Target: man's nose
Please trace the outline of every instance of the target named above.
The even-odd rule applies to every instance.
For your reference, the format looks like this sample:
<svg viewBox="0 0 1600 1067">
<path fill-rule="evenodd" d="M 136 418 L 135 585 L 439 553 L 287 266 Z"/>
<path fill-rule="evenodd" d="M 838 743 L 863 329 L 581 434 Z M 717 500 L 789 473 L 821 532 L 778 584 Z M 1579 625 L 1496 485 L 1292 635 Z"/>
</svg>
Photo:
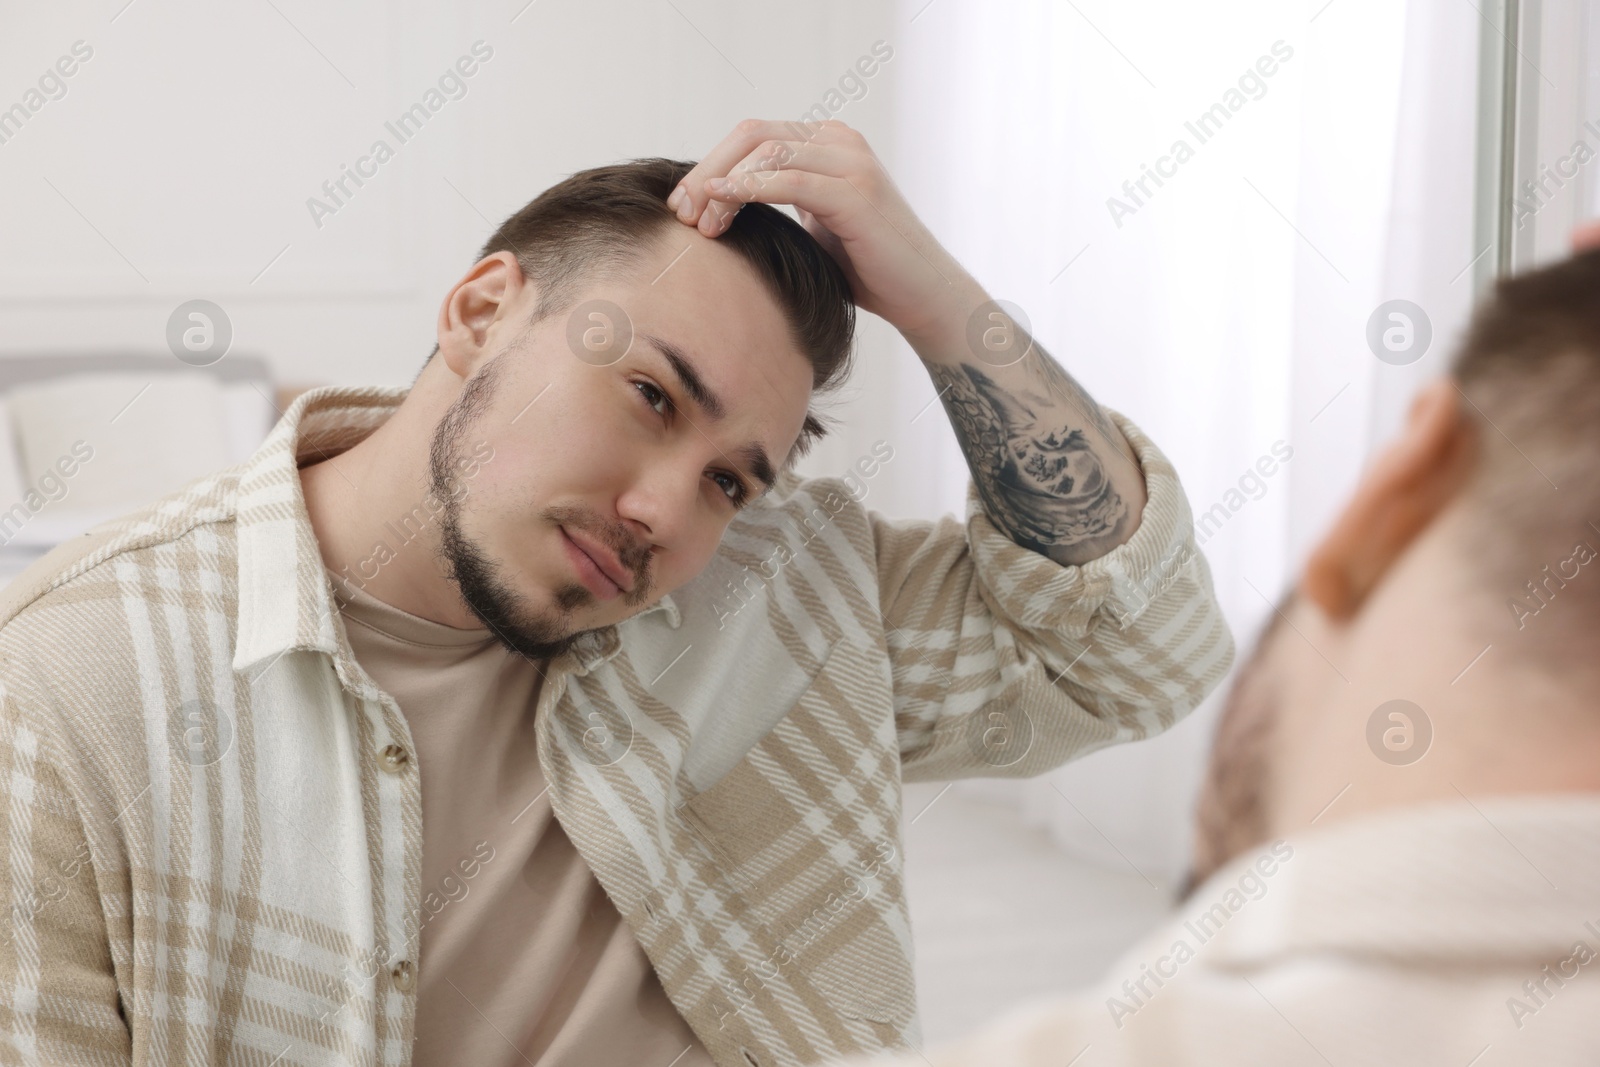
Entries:
<svg viewBox="0 0 1600 1067">
<path fill-rule="evenodd" d="M 699 504 L 701 468 L 678 460 L 642 466 L 638 477 L 619 503 L 620 516 L 629 523 L 634 538 L 641 544 L 669 545 L 685 534 Z"/>
</svg>

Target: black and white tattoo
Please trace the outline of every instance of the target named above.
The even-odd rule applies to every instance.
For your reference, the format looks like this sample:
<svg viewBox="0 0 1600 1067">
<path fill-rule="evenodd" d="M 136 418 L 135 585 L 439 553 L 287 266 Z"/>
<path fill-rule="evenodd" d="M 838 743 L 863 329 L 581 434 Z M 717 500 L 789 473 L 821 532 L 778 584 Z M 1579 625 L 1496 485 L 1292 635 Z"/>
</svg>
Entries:
<svg viewBox="0 0 1600 1067">
<path fill-rule="evenodd" d="M 1022 393 L 1000 387 L 985 370 L 974 364 L 925 363 L 940 394 L 974 476 L 974 484 L 991 520 L 1018 544 L 1064 562 L 1076 562 L 1091 545 L 1118 543 L 1130 509 L 1114 488 L 1105 463 L 1079 426 L 1093 426 L 1108 443 L 1122 439 L 1119 429 L 1068 374 L 1040 351 L 1025 358 L 1035 365 L 1027 369 L 1031 387 Z"/>
</svg>

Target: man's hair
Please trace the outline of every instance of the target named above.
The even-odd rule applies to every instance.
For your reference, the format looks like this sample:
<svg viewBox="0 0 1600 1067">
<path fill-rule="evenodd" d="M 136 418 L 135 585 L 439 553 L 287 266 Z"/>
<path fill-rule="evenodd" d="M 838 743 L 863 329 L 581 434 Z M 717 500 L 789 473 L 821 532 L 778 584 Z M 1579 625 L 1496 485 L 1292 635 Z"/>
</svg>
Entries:
<svg viewBox="0 0 1600 1067">
<path fill-rule="evenodd" d="M 1566 558 L 1578 540 L 1600 547 L 1600 513 L 1600 250 L 1590 250 L 1534 271 L 1501 279 L 1476 308 L 1451 370 L 1466 400 L 1465 411 L 1478 425 L 1479 456 L 1466 492 L 1476 510 L 1473 547 L 1510 566 L 1508 596 L 1520 593 L 1521 579 L 1536 576 L 1542 565 Z M 1587 581 L 1600 593 L 1600 581 Z"/>
<path fill-rule="evenodd" d="M 502 223 L 479 252 L 478 260 L 504 250 L 514 254 L 525 279 L 535 285 L 540 297 L 530 325 L 573 307 L 584 282 L 627 272 L 660 233 L 673 226 L 683 226 L 666 204 L 667 198 L 696 162 L 652 157 L 582 170 L 553 185 Z M 812 363 L 812 394 L 825 394 L 843 383 L 849 374 L 855 325 L 855 307 L 849 283 L 841 267 L 801 225 L 770 204 L 745 203 L 718 241 L 744 258 L 782 309 L 793 341 Z M 787 469 L 827 432 L 829 419 L 808 410 L 798 439 L 782 466 Z"/>
</svg>

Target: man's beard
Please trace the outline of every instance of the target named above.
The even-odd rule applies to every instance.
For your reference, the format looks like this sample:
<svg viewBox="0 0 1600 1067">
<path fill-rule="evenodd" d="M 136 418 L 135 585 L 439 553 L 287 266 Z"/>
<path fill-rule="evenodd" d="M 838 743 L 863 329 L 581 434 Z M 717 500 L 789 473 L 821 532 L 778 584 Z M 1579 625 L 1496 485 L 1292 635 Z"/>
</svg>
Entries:
<svg viewBox="0 0 1600 1067">
<path fill-rule="evenodd" d="M 541 613 L 529 605 L 528 599 L 503 581 L 501 565 L 489 557 L 462 529 L 460 499 L 451 491 L 459 476 L 457 461 L 463 455 L 462 442 L 473 423 L 488 410 L 495 382 L 505 366 L 502 352 L 464 385 L 462 392 L 439 423 L 430 445 L 430 487 L 436 498 L 443 501 L 439 553 L 466 606 L 508 650 L 536 662 L 553 659 L 565 653 L 586 631 L 570 629 L 571 611 L 595 602 L 595 596 L 579 582 L 564 583 L 555 589 L 555 612 Z"/>
<path fill-rule="evenodd" d="M 1280 714 L 1281 683 L 1274 670 L 1272 650 L 1284 630 L 1283 619 L 1292 606 L 1295 593 L 1291 590 L 1281 601 L 1230 688 L 1213 742 L 1205 781 L 1199 801 L 1194 859 L 1179 892 L 1179 900 L 1186 899 L 1198 885 L 1231 859 L 1267 838 L 1266 790 L 1270 773 L 1269 745 Z"/>
</svg>

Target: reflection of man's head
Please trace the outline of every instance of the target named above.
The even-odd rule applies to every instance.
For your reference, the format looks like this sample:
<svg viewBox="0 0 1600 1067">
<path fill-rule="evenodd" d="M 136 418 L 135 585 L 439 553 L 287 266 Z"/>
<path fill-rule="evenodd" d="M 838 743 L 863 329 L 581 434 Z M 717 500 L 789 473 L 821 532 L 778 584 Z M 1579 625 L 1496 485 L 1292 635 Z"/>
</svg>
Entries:
<svg viewBox="0 0 1600 1067">
<path fill-rule="evenodd" d="M 1584 745 L 1600 761 L 1600 717 L 1549 710 L 1575 705 L 1580 679 L 1596 677 L 1593 637 L 1600 619 L 1600 567 L 1574 578 L 1575 569 L 1600 546 L 1600 248 L 1501 282 L 1479 306 L 1449 373 L 1421 389 L 1399 437 L 1372 461 L 1337 522 L 1308 560 L 1299 584 L 1277 605 L 1227 694 L 1199 803 L 1190 889 L 1243 850 L 1308 825 L 1319 797 L 1338 798 L 1327 818 L 1436 799 L 1487 793 L 1600 789 L 1600 780 L 1577 770 Z M 1413 765 L 1394 767 L 1364 758 L 1363 715 L 1389 698 L 1416 699 L 1421 684 L 1435 725 L 1434 749 Z M 1447 631 L 1467 654 L 1421 667 L 1442 646 Z M 1488 692 L 1508 695 L 1497 709 L 1488 707 Z"/>
</svg>

